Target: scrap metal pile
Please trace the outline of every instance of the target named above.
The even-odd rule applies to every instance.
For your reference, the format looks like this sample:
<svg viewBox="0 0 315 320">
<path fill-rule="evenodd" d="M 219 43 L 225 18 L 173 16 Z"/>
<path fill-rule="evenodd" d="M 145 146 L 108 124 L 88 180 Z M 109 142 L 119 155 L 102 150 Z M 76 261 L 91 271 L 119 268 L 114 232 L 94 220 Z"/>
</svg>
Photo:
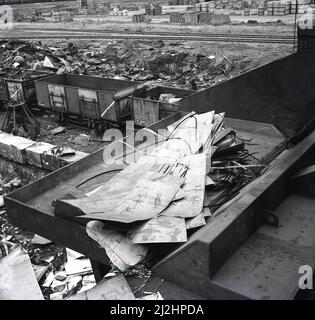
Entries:
<svg viewBox="0 0 315 320">
<path fill-rule="evenodd" d="M 233 129 L 224 126 L 224 114 L 216 114 L 212 111 L 202 114 L 190 113 L 176 122 L 167 127 L 167 132 L 163 135 L 148 131 L 158 137 L 158 143 L 147 147 L 145 151 L 137 149 L 142 154 L 136 162 L 132 162 L 124 169 L 108 181 L 91 191 L 84 198 L 58 199 L 58 206 L 55 204 L 55 215 L 65 218 L 70 219 L 69 213 L 74 209 L 82 213 L 79 218 L 92 220 L 87 223 L 86 228 L 88 235 L 101 245 L 105 250 L 112 263 L 122 271 L 126 270 L 144 260 L 149 250 L 148 244 L 177 243 L 182 243 L 187 241 L 188 230 L 203 226 L 211 216 L 211 207 L 216 207 L 222 202 L 224 203 L 238 192 L 242 186 L 256 177 L 264 166 L 255 156 L 246 152 L 244 141 L 240 140 Z M 108 226 L 113 222 L 117 224 L 115 228 Z M 206 188 L 211 190 L 206 193 Z M 71 218 L 77 219 L 77 215 Z"/>
<path fill-rule="evenodd" d="M 151 278 L 151 273 L 143 263 L 127 270 L 124 274 L 120 274 L 117 270 L 113 270 L 105 276 L 105 280 L 97 284 L 93 272 L 90 260 L 82 254 L 67 248 L 62 248 L 53 243 L 49 240 L 37 235 L 27 240 L 23 240 L 28 244 L 12 242 L 12 236 L 6 235 L 2 240 L 0 237 L 0 278 L 1 282 L 0 299 L 19 300 L 41 300 L 45 299 L 54 300 L 70 299 L 79 300 L 99 299 L 110 300 L 123 299 L 132 300 L 136 299 L 135 294 L 137 294 L 139 300 L 151 300 L 162 299 L 159 293 L 148 294 L 147 292 L 139 292 L 142 286 L 131 289 L 125 277 L 135 277 L 141 279 L 140 281 L 145 283 Z M 23 286 L 23 290 L 19 289 Z"/>
<path fill-rule="evenodd" d="M 29 80 L 37 78 L 39 76 L 43 75 L 43 73 L 41 72 L 37 72 L 32 70 L 28 70 L 15 68 L 1 68 L 0 71 L 0 77 L 11 78 L 9 79 L 20 80 Z"/>
<path fill-rule="evenodd" d="M 151 280 L 150 266 L 165 253 L 163 245 L 167 245 L 170 250 L 179 244 L 186 242 L 191 234 L 219 212 L 215 209 L 229 201 L 243 186 L 256 177 L 265 166 L 255 155 L 246 151 L 248 140 L 246 140 L 224 122 L 224 113 L 217 114 L 212 111 L 202 114 L 189 113 L 159 133 L 147 129 L 143 129 L 148 135 L 153 134 L 155 142 L 137 147 L 131 157 L 124 157 L 128 164 L 124 169 L 107 181 L 96 186 L 92 180 L 87 192 L 78 192 L 82 198 L 64 197 L 58 198 L 51 204 L 56 216 L 81 222 L 86 228 L 87 235 L 103 248 L 113 267 L 102 282 L 96 284 L 89 259 L 77 252 L 57 246 L 50 241 L 37 235 L 30 240 L 10 230 L 2 232 L 3 236 L 0 240 L 0 247 L 3 257 L 0 256 L 0 278 L 3 283 L 14 272 L 15 285 L 20 286 L 23 280 L 28 282 L 28 290 L 24 292 L 15 289 L 14 285 L 5 288 L 4 296 L 22 299 L 26 296 L 36 299 L 60 299 L 99 299 L 99 291 L 108 299 L 113 299 L 109 292 L 115 292 L 115 298 L 126 299 L 163 299 L 157 291 L 153 295 L 143 296 L 146 291 L 141 289 Z M 78 209 L 80 216 L 63 216 L 62 204 L 71 213 L 70 207 Z M 139 288 L 131 288 L 125 278 L 136 277 L 140 283 Z M 14 244 L 18 236 L 21 240 L 21 246 L 27 250 L 29 255 Z M 108 150 L 115 145 L 128 142 L 119 140 L 107 146 Z M 106 161 L 114 159 L 105 159 L 105 167 L 112 167 Z M 117 153 L 116 161 L 122 160 Z"/>
<path fill-rule="evenodd" d="M 180 48 L 182 44 L 177 42 L 168 43 L 161 40 L 152 42 L 128 41 L 114 41 L 99 45 L 97 49 L 92 50 L 89 44 L 79 43 L 75 45 L 70 42 L 66 45 L 53 47 L 48 45 L 17 40 L 7 41 L 3 39 L 0 43 L 0 68 L 11 67 L 19 67 L 27 69 L 46 71 L 50 70 L 59 73 L 71 73 L 100 75 L 106 77 L 141 81 L 158 80 L 166 81 L 171 84 L 185 86 L 190 88 L 192 79 L 196 82 L 199 88 L 206 87 L 222 78 L 230 76 L 245 68 L 249 61 L 235 60 L 216 53 L 210 54 L 202 50 L 197 51 L 192 47 L 187 47 Z"/>
</svg>

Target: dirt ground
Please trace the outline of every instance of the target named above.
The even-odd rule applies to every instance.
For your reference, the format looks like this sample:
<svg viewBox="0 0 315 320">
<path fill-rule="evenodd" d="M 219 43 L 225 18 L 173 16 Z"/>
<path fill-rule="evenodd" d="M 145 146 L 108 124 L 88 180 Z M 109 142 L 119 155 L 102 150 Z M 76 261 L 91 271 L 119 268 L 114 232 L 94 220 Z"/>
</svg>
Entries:
<svg viewBox="0 0 315 320">
<path fill-rule="evenodd" d="M 255 25 L 250 25 L 246 23 L 249 20 L 259 20 L 259 16 L 253 16 L 245 18 L 235 17 L 235 21 L 229 25 L 216 26 L 210 25 L 193 25 L 171 24 L 169 21 L 169 16 L 153 17 L 151 23 L 133 23 L 130 16 L 101 16 L 83 15 L 81 16 L 75 16 L 73 22 L 58 22 L 48 21 L 32 23 L 16 22 L 14 26 L 15 30 L 24 30 L 22 34 L 27 30 L 39 30 L 43 31 L 48 28 L 61 29 L 73 29 L 123 31 L 152 32 L 176 32 L 185 34 L 194 33 L 206 33 L 210 34 L 215 33 L 252 34 L 289 35 L 293 36 L 294 30 L 293 26 L 294 18 L 290 16 L 282 17 L 270 17 L 260 21 L 262 23 Z"/>
<path fill-rule="evenodd" d="M 132 23 L 132 15 L 145 13 L 142 4 L 142 8 L 136 11 L 129 11 L 127 16 L 117 16 L 101 14 L 76 14 L 71 22 L 54 22 L 51 17 L 43 17 L 36 22 L 30 22 L 29 19 L 35 12 L 38 7 L 36 4 L 22 4 L 13 6 L 14 11 L 23 15 L 25 21 L 18 19 L 14 24 L 14 30 L 38 29 L 42 31 L 48 28 L 60 29 L 58 28 L 75 29 L 125 31 L 170 32 L 188 33 L 193 32 L 210 33 L 255 34 L 286 35 L 293 35 L 294 31 L 294 14 L 283 16 L 258 16 L 254 9 L 251 16 L 243 16 L 243 10 L 235 10 L 223 9 L 214 11 L 218 13 L 230 14 L 231 25 L 214 26 L 212 25 L 193 25 L 173 24 L 169 22 L 170 18 L 169 14 L 172 12 L 186 12 L 187 6 L 163 6 L 163 15 L 159 16 L 150 16 L 150 22 L 146 23 Z M 46 12 L 57 7 L 61 10 L 65 8 L 73 8 L 77 7 L 76 1 L 66 1 L 54 3 L 42 3 L 40 8 Z M 247 24 L 248 20 L 256 20 L 258 24 Z"/>
</svg>

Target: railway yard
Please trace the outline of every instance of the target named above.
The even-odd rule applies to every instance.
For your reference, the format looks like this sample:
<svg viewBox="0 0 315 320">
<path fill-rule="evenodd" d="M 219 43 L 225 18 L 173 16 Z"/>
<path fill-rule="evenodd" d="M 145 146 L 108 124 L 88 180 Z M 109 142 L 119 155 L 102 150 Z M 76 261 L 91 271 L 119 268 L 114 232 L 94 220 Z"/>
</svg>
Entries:
<svg viewBox="0 0 315 320">
<path fill-rule="evenodd" d="M 315 73 L 315 56 L 311 39 L 315 39 L 314 29 L 305 32 L 294 23 L 304 14 L 269 15 L 266 1 L 264 15 L 258 14 L 262 1 L 248 1 L 248 8 L 237 9 L 223 1 L 209 1 L 218 8 L 205 11 L 219 20 L 228 15 L 228 23 L 171 23 L 172 15 L 201 18 L 204 4 L 186 0 L 187 5 L 176 5 L 161 0 L 162 14 L 148 15 L 147 1 L 104 4 L 109 1 L 60 1 L 53 2 L 12 4 L 14 23 L 1 29 L 0 36 L 0 300 L 188 300 L 243 299 L 266 300 L 299 299 L 314 300 L 314 290 L 301 290 L 299 268 L 304 264 L 315 268 L 314 233 L 314 120 L 312 80 Z"/>
</svg>

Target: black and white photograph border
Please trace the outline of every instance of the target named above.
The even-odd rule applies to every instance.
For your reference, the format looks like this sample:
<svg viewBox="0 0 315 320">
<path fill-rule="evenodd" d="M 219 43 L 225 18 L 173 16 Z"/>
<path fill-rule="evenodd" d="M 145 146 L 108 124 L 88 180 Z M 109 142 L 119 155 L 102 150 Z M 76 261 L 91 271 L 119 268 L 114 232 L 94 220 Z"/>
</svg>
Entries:
<svg viewBox="0 0 315 320">
<path fill-rule="evenodd" d="M 311 0 L 74 0 L 0 0 L 0 300 L 85 300 L 114 302 L 107 310 L 108 316 L 130 316 L 134 317 L 174 315 L 206 316 L 208 310 L 201 301 L 226 300 L 314 300 L 313 271 L 315 264 L 315 120 L 315 1 Z M 181 304 L 167 304 L 176 300 L 184 300 Z M 144 300 L 155 301 L 151 308 Z"/>
</svg>

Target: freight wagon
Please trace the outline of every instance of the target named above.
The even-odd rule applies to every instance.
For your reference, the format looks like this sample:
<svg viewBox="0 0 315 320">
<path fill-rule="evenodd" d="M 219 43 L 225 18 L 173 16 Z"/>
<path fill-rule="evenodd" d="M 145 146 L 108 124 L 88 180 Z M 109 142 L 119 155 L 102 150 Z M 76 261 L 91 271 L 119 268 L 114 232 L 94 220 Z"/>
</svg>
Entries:
<svg viewBox="0 0 315 320">
<path fill-rule="evenodd" d="M 101 127 L 105 126 L 105 121 L 113 123 L 118 123 L 124 120 L 131 112 L 126 97 L 135 91 L 141 83 L 132 81 L 112 79 L 92 76 L 71 74 L 52 75 L 35 81 L 36 94 L 39 107 L 50 110 L 57 114 L 60 120 L 70 119 L 73 116 L 82 123 L 86 123 L 93 128 L 97 126 Z"/>
<path fill-rule="evenodd" d="M 176 88 L 168 87 L 158 86 L 149 89 L 145 88 L 143 90 L 139 91 L 128 98 L 131 110 L 132 110 L 132 119 L 136 126 L 143 127 L 149 126 L 158 121 L 166 117 L 179 111 L 179 104 L 181 100 L 190 95 L 194 93 L 194 91 Z"/>
<path fill-rule="evenodd" d="M 195 92 L 193 91 L 174 88 L 159 87 L 147 89 L 145 85 L 140 82 L 113 79 L 91 76 L 70 74 L 63 74 L 46 77 L 35 81 L 35 85 L 38 104 L 40 108 L 48 109 L 57 114 L 61 121 L 66 120 L 70 121 L 74 118 L 81 123 L 85 123 L 102 131 L 106 128 L 108 124 L 121 124 L 128 120 L 133 120 L 136 126 L 147 126 L 169 115 L 178 111 L 180 99 Z M 169 101 L 159 101 L 160 97 L 172 95 L 174 98 Z"/>
<path fill-rule="evenodd" d="M 24 103 L 29 106 L 35 105 L 37 101 L 36 100 L 34 81 L 43 77 L 46 77 L 50 73 L 40 71 L 24 69 L 7 67 L 8 68 L 0 68 L 0 101 L 10 101 L 17 104 L 20 103 Z"/>
</svg>

